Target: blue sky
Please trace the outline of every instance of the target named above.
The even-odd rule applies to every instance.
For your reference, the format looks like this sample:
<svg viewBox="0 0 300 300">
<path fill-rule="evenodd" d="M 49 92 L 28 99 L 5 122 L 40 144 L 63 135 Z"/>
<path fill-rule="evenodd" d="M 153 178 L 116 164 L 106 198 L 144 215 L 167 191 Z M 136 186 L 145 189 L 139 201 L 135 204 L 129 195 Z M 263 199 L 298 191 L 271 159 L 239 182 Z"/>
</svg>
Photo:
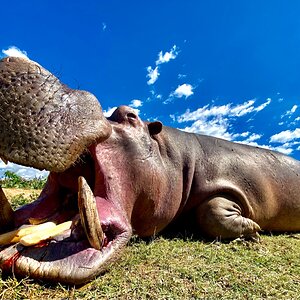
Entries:
<svg viewBox="0 0 300 300">
<path fill-rule="evenodd" d="M 0 45 L 0 56 L 13 55 L 16 48 L 54 73 L 65 83 L 72 87 L 87 90 L 95 94 L 108 116 L 113 108 L 123 104 L 130 105 L 139 111 L 141 118 L 149 120 L 159 119 L 166 125 L 192 132 L 197 132 L 220 137 L 230 140 L 261 146 L 280 151 L 300 160 L 300 1 L 257 0 L 247 1 L 240 0 L 218 1 L 187 0 L 181 1 L 154 0 L 150 1 L 95 1 L 57 1 L 23 1 L 15 0 L 13 4 L 2 6 Z M 0 163 L 0 175 L 6 170 L 12 168 L 24 176 L 36 176 L 35 171 L 24 169 L 16 165 Z"/>
</svg>

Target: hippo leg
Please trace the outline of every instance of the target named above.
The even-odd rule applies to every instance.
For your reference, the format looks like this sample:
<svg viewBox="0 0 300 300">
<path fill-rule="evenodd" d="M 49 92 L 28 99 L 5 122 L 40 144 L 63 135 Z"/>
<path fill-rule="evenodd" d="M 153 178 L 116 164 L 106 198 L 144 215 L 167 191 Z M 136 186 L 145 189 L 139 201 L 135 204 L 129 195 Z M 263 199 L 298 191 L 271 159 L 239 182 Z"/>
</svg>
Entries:
<svg viewBox="0 0 300 300">
<path fill-rule="evenodd" d="M 246 217 L 242 216 L 242 210 L 240 206 L 234 200 L 227 197 L 218 196 L 210 199 L 201 204 L 197 209 L 197 221 L 200 226 L 201 232 L 208 236 L 212 238 L 220 237 L 226 239 L 232 239 L 240 237 L 255 239 L 259 236 L 257 232 L 261 230 L 259 225 L 252 220 Z"/>
</svg>

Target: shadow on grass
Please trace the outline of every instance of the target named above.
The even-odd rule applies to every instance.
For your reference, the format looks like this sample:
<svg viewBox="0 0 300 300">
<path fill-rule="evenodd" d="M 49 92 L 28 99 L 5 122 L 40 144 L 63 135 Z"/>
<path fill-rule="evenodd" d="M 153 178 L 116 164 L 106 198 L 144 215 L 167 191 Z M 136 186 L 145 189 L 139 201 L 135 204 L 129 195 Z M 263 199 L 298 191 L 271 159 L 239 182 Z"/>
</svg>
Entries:
<svg viewBox="0 0 300 300">
<path fill-rule="evenodd" d="M 167 240 L 179 239 L 185 241 L 195 241 L 207 243 L 211 243 L 213 240 L 206 237 L 198 230 L 197 229 L 197 224 L 194 222 L 189 220 L 193 220 L 193 218 L 180 218 L 174 222 L 170 224 L 163 230 L 157 234 L 153 236 L 145 238 L 134 237 L 133 242 L 137 242 L 140 240 L 144 241 L 144 242 L 148 243 L 152 242 L 155 238 L 160 237 L 162 237 Z"/>
</svg>

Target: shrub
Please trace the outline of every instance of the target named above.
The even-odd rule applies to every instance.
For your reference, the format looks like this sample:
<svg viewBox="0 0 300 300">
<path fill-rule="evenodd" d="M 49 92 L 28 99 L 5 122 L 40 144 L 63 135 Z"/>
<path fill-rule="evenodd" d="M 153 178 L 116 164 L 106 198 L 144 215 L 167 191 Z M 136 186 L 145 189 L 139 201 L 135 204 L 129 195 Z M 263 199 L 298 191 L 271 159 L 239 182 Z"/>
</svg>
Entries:
<svg viewBox="0 0 300 300">
<path fill-rule="evenodd" d="M 25 179 L 11 171 L 6 171 L 4 174 L 4 178 L 0 180 L 0 183 L 2 187 L 7 188 L 23 188 L 38 189 L 42 189 L 46 182 L 47 178 L 41 178 Z"/>
</svg>

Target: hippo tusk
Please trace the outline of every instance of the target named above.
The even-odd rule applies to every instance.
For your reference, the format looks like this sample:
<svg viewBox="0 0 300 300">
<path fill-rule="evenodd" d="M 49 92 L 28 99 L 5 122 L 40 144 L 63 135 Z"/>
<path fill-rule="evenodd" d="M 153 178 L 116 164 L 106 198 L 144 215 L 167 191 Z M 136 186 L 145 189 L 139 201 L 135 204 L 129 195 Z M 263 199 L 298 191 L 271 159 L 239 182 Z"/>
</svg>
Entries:
<svg viewBox="0 0 300 300">
<path fill-rule="evenodd" d="M 1 187 L 0 188 L 0 231 L 4 231 L 12 226 L 14 222 L 14 212 L 10 204 L 3 191 Z"/>
<path fill-rule="evenodd" d="M 84 177 L 79 176 L 78 181 L 78 204 L 81 221 L 87 237 L 92 247 L 98 250 L 101 250 L 104 238 L 104 234 L 101 225 L 96 205 L 95 199 L 93 193 L 90 188 Z"/>
</svg>

